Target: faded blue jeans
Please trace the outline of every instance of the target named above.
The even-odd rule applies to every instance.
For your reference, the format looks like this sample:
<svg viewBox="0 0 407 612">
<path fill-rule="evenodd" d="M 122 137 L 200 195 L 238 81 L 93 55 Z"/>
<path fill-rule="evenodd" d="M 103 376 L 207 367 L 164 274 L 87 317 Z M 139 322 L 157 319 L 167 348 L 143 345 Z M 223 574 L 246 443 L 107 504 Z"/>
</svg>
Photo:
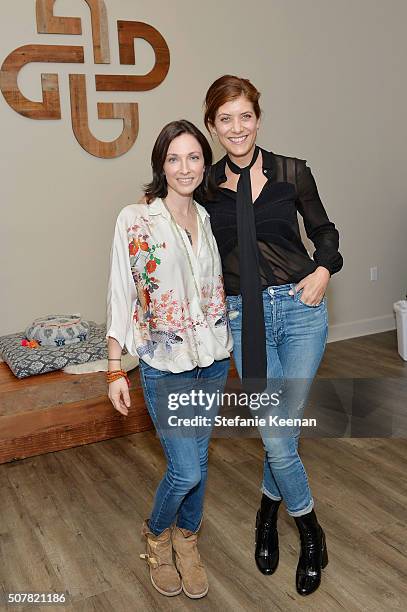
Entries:
<svg viewBox="0 0 407 612">
<path fill-rule="evenodd" d="M 263 302 L 266 333 L 268 390 L 274 391 L 285 384 L 290 390 L 285 398 L 282 394 L 282 401 L 287 403 L 279 411 L 283 416 L 287 413 L 291 416 L 297 409 L 302 411 L 325 349 L 328 329 L 326 297 L 319 306 L 312 307 L 301 302 L 301 292 L 295 293 L 295 283 L 269 287 L 263 293 Z M 271 426 L 259 427 L 265 451 L 262 492 L 273 500 L 283 499 L 289 514 L 293 516 L 300 516 L 311 511 L 314 504 L 305 470 L 298 453 L 298 441 L 301 427 L 294 428 L 289 435 L 277 435 Z M 242 373 L 241 354 L 242 297 L 238 296 L 227 296 L 229 320 L 234 342 L 233 356 L 240 378 Z M 294 296 L 289 295 L 290 288 L 294 291 Z"/>
<path fill-rule="evenodd" d="M 230 365 L 230 358 L 215 362 L 208 367 L 198 368 L 177 374 L 153 368 L 141 359 L 139 364 L 141 381 L 148 410 L 161 442 L 167 461 L 167 470 L 158 487 L 149 521 L 149 527 L 156 536 L 176 522 L 177 526 L 196 533 L 202 519 L 204 497 L 207 479 L 208 461 L 208 448 L 211 432 L 211 427 L 176 427 L 173 432 L 168 425 L 168 416 L 176 416 L 175 412 L 168 412 L 168 402 L 165 397 L 169 393 L 185 393 L 192 385 L 194 389 L 204 389 L 206 393 L 223 393 Z M 205 414 L 205 408 L 201 405 L 197 407 L 186 407 L 187 416 Z M 212 417 L 216 416 L 219 406 L 213 405 L 210 413 Z"/>
</svg>

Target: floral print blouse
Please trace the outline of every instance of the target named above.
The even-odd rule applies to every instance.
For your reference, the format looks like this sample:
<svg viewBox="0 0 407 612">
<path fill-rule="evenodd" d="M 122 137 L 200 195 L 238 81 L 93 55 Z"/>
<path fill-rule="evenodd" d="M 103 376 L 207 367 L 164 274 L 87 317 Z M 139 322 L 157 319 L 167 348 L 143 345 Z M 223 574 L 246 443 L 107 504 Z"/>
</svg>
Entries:
<svg viewBox="0 0 407 612">
<path fill-rule="evenodd" d="M 203 207 L 196 203 L 198 215 L 198 233 L 197 256 L 193 251 L 185 230 L 178 225 L 178 231 L 161 199 L 157 199 L 149 204 L 132 204 L 123 208 L 117 218 L 110 256 L 110 268 L 107 297 L 107 337 L 113 337 L 134 356 L 138 356 L 151 366 L 157 369 L 177 373 L 211 365 L 214 361 L 229 357 L 233 343 L 228 323 L 221 265 L 217 244 L 211 230 L 209 216 Z"/>
</svg>

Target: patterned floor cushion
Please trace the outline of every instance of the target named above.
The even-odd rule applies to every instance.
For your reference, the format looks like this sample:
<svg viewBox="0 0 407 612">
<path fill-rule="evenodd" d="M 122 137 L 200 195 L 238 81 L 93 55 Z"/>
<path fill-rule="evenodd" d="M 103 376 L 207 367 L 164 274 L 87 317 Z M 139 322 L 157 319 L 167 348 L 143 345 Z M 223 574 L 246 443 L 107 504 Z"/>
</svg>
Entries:
<svg viewBox="0 0 407 612">
<path fill-rule="evenodd" d="M 77 343 L 64 346 L 41 346 L 37 348 L 31 348 L 21 345 L 21 340 L 25 338 L 25 331 L 0 337 L 0 356 L 8 365 L 17 378 L 23 378 L 33 375 L 41 374 L 62 369 L 66 366 L 84 363 L 102 359 L 107 359 L 106 324 L 97 324 L 93 321 L 89 321 L 89 330 L 87 339 Z M 125 348 L 124 354 L 128 352 Z"/>
<path fill-rule="evenodd" d="M 35 340 L 42 346 L 54 346 L 52 347 L 66 346 L 70 344 L 76 344 L 88 339 L 89 327 L 88 321 L 82 320 L 81 315 L 77 314 L 59 315 L 51 314 L 46 316 L 35 319 L 25 330 L 25 337 L 30 341 Z"/>
</svg>

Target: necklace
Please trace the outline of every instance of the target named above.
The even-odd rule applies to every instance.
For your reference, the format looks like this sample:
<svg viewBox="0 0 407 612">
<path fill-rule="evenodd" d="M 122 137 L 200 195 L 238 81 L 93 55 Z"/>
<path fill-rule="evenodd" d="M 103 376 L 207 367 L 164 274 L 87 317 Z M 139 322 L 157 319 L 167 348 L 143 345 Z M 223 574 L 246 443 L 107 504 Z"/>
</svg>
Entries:
<svg viewBox="0 0 407 612">
<path fill-rule="evenodd" d="M 187 246 L 178 226 L 174 218 L 164 199 L 162 201 L 169 214 L 177 235 L 184 248 L 192 277 L 193 278 L 195 290 L 203 312 L 206 314 L 207 308 L 202 306 L 201 300 L 201 296 L 196 279 L 193 266 Z M 203 234 L 211 256 L 211 273 L 212 285 L 211 302 L 213 297 L 214 283 L 214 254 L 206 231 L 199 214 L 197 208 L 195 201 L 193 201 L 193 206 L 194 206 L 198 221 L 202 234 Z M 185 231 L 192 246 L 192 237 L 189 231 L 185 227 Z"/>
<path fill-rule="evenodd" d="M 182 228 L 185 232 L 191 245 L 192 247 L 193 245 L 192 238 L 192 234 L 184 224 L 185 223 L 178 222 L 173 215 L 169 209 L 167 204 L 166 203 L 163 198 L 163 202 L 171 216 L 172 220 L 175 221 L 175 222 L 177 226 L 181 226 Z M 195 206 L 195 213 L 197 213 L 196 208 Z M 188 211 L 187 215 L 187 217 L 189 213 Z M 192 204 L 191 207 L 193 206 Z"/>
<path fill-rule="evenodd" d="M 193 246 L 192 237 L 192 236 L 188 229 L 185 226 L 184 230 L 186 233 L 188 238 L 191 245 L 192 246 Z"/>
</svg>

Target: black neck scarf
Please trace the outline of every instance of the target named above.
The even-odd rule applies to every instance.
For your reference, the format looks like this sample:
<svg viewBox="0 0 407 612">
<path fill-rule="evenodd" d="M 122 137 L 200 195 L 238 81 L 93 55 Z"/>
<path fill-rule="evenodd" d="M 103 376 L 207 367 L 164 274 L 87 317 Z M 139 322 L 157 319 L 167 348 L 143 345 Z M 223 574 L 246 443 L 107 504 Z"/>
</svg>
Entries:
<svg viewBox="0 0 407 612">
<path fill-rule="evenodd" d="M 240 175 L 237 186 L 236 210 L 240 279 L 240 287 L 242 299 L 242 382 L 246 392 L 260 392 L 265 389 L 267 382 L 267 367 L 266 340 L 261 280 L 259 268 L 259 253 L 257 243 L 254 211 L 252 197 L 250 174 L 250 170 L 258 158 L 260 149 L 256 145 L 251 163 L 247 167 L 242 168 L 233 163 L 227 155 L 226 160 L 231 172 Z"/>
</svg>

